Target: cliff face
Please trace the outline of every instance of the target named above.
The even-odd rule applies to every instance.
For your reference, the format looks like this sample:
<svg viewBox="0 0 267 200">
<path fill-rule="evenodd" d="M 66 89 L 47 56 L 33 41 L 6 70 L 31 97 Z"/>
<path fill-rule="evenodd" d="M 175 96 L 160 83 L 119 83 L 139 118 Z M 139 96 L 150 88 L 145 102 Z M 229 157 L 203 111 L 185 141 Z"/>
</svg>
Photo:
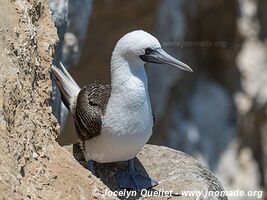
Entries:
<svg viewBox="0 0 267 200">
<path fill-rule="evenodd" d="M 0 189 L 1 199 L 18 199 L 22 198 L 35 199 L 60 199 L 75 198 L 84 193 L 90 198 L 92 184 L 99 184 L 99 181 L 93 178 L 89 178 L 89 173 L 80 166 L 72 157 L 68 152 L 61 148 L 54 140 L 59 131 L 59 127 L 55 118 L 52 114 L 52 109 L 49 105 L 51 88 L 50 69 L 53 54 L 57 40 L 56 30 L 53 23 L 50 10 L 46 2 L 36 0 L 28 1 L 12 1 L 4 0 L 0 2 L 1 13 L 0 11 L 0 69 L 1 73 L 0 78 L 0 130 L 1 134 L 0 141 Z"/>
<path fill-rule="evenodd" d="M 1 133 L 1 169 L 4 179 L 1 179 L 3 194 L 10 198 L 14 195 L 23 195 L 23 190 L 36 184 L 42 168 L 31 171 L 32 178 L 28 179 L 30 174 L 28 170 L 34 165 L 42 166 L 38 160 L 45 158 L 45 154 L 49 153 L 53 144 L 51 143 L 56 134 L 56 122 L 51 113 L 51 107 L 49 107 L 50 79 L 49 74 L 52 52 L 57 38 L 47 5 L 37 1 L 33 1 L 30 3 L 23 1 L 12 2 L 8 1 L 1 1 L 1 49 Z M 22 187 L 22 182 L 26 182 L 29 187 Z M 43 176 L 43 183 L 47 181 Z M 13 195 L 12 189 L 16 191 Z"/>
</svg>

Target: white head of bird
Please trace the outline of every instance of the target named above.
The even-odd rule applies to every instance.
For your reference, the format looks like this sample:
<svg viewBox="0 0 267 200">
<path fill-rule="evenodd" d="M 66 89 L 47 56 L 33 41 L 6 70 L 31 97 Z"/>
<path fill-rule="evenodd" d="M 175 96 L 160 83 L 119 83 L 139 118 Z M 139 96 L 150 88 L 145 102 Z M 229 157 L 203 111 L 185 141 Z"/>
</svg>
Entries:
<svg viewBox="0 0 267 200">
<path fill-rule="evenodd" d="M 186 71 L 192 72 L 191 68 L 185 64 L 177 60 L 165 52 L 162 48 L 159 41 L 152 35 L 144 31 L 140 30 L 136 30 L 126 34 L 118 41 L 113 52 L 111 63 L 112 66 L 119 66 L 117 62 L 127 62 L 131 66 L 135 67 L 144 66 L 145 62 L 146 63 L 167 64 L 173 66 L 174 66 Z"/>
</svg>

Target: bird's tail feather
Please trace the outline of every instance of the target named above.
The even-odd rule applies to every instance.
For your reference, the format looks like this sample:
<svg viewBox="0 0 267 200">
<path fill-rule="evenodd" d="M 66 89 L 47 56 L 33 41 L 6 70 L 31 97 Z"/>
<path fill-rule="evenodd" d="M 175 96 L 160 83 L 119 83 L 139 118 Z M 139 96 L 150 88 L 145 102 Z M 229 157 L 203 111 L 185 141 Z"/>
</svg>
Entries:
<svg viewBox="0 0 267 200">
<path fill-rule="evenodd" d="M 61 64 L 62 71 L 54 66 L 52 64 L 52 70 L 56 78 L 56 83 L 60 91 L 62 96 L 62 100 L 66 107 L 71 111 L 75 107 L 77 96 L 80 90 L 80 88 L 65 68 L 63 64 L 60 61 L 60 66 Z"/>
</svg>

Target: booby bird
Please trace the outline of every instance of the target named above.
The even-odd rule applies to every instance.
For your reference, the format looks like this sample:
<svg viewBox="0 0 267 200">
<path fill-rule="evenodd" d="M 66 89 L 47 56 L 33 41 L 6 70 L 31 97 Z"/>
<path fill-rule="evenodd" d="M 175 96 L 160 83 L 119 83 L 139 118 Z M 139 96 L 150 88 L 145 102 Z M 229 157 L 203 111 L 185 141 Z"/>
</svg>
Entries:
<svg viewBox="0 0 267 200">
<path fill-rule="evenodd" d="M 101 163 L 106 163 L 122 161 L 128 161 L 128 170 L 125 172 L 120 172 L 116 174 L 116 178 L 120 187 L 137 190 L 152 187 L 158 183 L 150 178 L 140 174 L 135 170 L 134 161 L 135 156 L 140 152 L 142 148 L 148 141 L 152 133 L 153 119 L 150 100 L 148 90 L 148 83 L 144 65 L 146 63 L 166 64 L 177 67 L 186 71 L 192 72 L 192 69 L 187 65 L 177 60 L 165 52 L 156 38 L 147 32 L 140 30 L 136 30 L 125 35 L 118 41 L 113 52 L 110 65 L 111 75 L 111 85 L 90 84 L 81 89 L 63 66 L 61 65 L 62 71 L 52 65 L 52 70 L 55 75 L 57 84 L 62 95 L 62 100 L 67 107 L 72 113 L 75 124 L 77 135 L 79 139 L 80 145 L 90 169 L 93 171 L 92 160 Z"/>
</svg>

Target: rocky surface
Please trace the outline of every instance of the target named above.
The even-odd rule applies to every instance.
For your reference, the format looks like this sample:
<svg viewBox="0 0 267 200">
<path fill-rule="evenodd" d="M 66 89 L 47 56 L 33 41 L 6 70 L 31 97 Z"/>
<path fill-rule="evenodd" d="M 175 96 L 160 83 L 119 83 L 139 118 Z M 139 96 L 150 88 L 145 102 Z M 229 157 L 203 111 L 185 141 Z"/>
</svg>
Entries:
<svg viewBox="0 0 267 200">
<path fill-rule="evenodd" d="M 215 176 L 209 170 L 187 154 L 165 147 L 161 147 L 153 145 L 146 145 L 143 149 L 137 156 L 136 164 L 137 170 L 144 175 L 148 175 L 158 181 L 159 185 L 148 191 L 172 191 L 172 193 L 169 197 L 159 196 L 156 198 L 163 199 L 167 198 L 170 199 L 196 199 L 196 197 L 182 196 L 182 191 L 223 191 L 223 187 Z M 102 181 L 113 191 L 121 191 L 117 185 L 113 175 L 118 171 L 127 169 L 127 163 L 119 163 L 113 164 L 95 164 L 96 172 Z M 139 199 L 139 197 L 146 199 L 155 199 L 155 197 L 143 196 L 138 192 L 137 195 L 133 195 L 131 199 Z M 221 197 L 211 196 L 206 199 L 227 199 L 227 197 Z M 121 196 L 120 199 L 125 199 L 125 196 Z M 204 198 L 204 194 L 199 198 Z"/>
<path fill-rule="evenodd" d="M 50 10 L 47 2 L 35 0 L 29 1 L 11 1 L 5 0 L 0 2 L 1 15 L 0 22 L 0 69 L 1 73 L 0 78 L 0 130 L 1 134 L 0 151 L 0 199 L 70 199 L 85 198 L 92 199 L 92 194 L 91 192 L 94 187 L 102 191 L 105 187 L 99 180 L 91 176 L 89 172 L 83 169 L 67 151 L 62 148 L 55 142 L 55 138 L 59 131 L 59 127 L 49 105 L 50 94 L 51 90 L 50 68 L 55 45 L 57 40 L 56 30 L 53 23 Z"/>
<path fill-rule="evenodd" d="M 116 196 L 120 199 L 162 199 L 189 199 L 204 198 L 206 194 L 206 191 L 213 191 L 222 192 L 224 190 L 221 184 L 211 171 L 190 156 L 182 152 L 171 149 L 166 147 L 153 145 L 146 145 L 137 156 L 135 162 L 137 171 L 142 174 L 150 177 L 158 181 L 158 185 L 146 191 L 134 193 L 125 193 L 126 190 L 119 188 L 114 175 L 118 172 L 127 170 L 127 162 L 110 163 L 106 164 L 94 163 L 96 174 L 105 185 L 113 192 L 121 192 L 124 194 Z M 157 192 L 166 191 L 172 192 L 165 196 L 162 194 L 150 197 L 149 192 Z M 185 194 L 186 191 L 199 191 L 203 193 L 198 196 L 190 196 Z M 76 148 L 75 154 L 79 156 L 80 163 L 86 167 L 86 165 L 79 151 Z M 227 199 L 227 196 L 220 196 L 212 195 L 205 198 L 210 199 Z M 97 196 L 106 197 L 107 191 L 103 192 L 105 193 L 99 192 Z M 69 152 L 73 153 L 70 147 L 68 147 Z"/>
</svg>

